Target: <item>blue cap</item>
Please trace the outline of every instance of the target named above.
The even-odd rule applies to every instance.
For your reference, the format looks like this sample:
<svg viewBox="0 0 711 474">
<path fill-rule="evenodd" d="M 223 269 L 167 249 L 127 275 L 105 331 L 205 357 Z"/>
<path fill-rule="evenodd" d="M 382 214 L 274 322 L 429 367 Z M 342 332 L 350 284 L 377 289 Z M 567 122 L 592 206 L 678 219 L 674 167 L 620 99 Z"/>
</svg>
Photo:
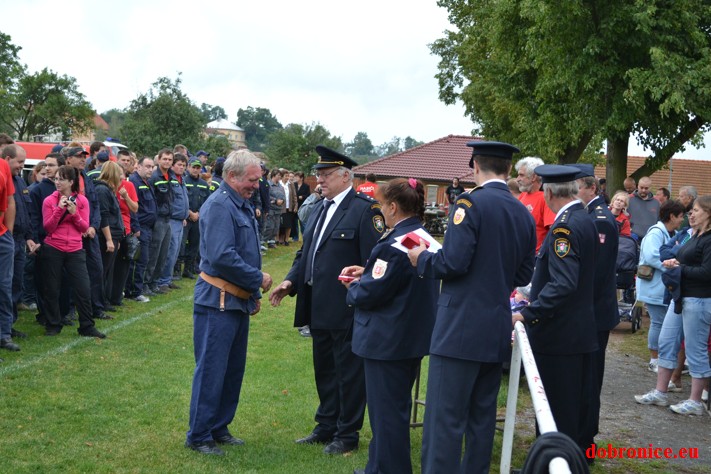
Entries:
<svg viewBox="0 0 711 474">
<path fill-rule="evenodd" d="M 314 169 L 318 169 L 342 166 L 350 169 L 357 165 L 357 162 L 346 156 L 334 150 L 322 145 L 316 145 L 315 150 L 319 156 L 319 160 L 313 167 Z"/>
<path fill-rule="evenodd" d="M 227 160 L 223 157 L 219 157 L 215 160 L 215 164 L 222 163 L 223 163 Z"/>
<path fill-rule="evenodd" d="M 469 141 L 466 146 L 473 148 L 472 155 L 469 164 L 470 169 L 474 167 L 474 156 L 486 156 L 495 158 L 499 158 L 511 161 L 513 153 L 517 153 L 521 152 L 518 148 L 508 143 L 492 141 Z"/>
<path fill-rule="evenodd" d="M 535 174 L 539 175 L 543 184 L 550 183 L 559 183 L 575 181 L 577 175 L 580 171 L 576 167 L 550 164 L 547 164 L 536 167 L 534 170 Z"/>
<path fill-rule="evenodd" d="M 595 177 L 594 171 L 594 167 L 592 164 L 582 163 L 577 163 L 573 164 L 565 165 L 567 166 L 576 168 L 580 171 L 576 174 L 575 179 L 578 179 L 586 177 Z"/>
<path fill-rule="evenodd" d="M 203 150 L 199 150 L 195 155 L 197 157 L 204 156 L 209 157 L 210 155 L 211 154 Z"/>
<path fill-rule="evenodd" d="M 105 162 L 109 160 L 109 154 L 108 152 L 104 150 L 97 153 L 96 158 L 97 160 L 101 162 Z"/>
<path fill-rule="evenodd" d="M 61 144 L 57 144 L 53 146 L 51 150 L 52 153 L 61 153 L 61 152 L 64 147 L 65 146 Z"/>
</svg>

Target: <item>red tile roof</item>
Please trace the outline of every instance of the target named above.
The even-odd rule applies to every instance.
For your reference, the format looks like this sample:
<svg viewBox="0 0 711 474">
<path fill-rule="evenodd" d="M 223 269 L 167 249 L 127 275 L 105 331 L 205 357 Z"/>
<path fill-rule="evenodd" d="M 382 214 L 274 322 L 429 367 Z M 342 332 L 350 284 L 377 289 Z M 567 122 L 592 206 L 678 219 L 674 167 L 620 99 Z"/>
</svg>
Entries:
<svg viewBox="0 0 711 474">
<path fill-rule="evenodd" d="M 449 183 L 453 177 L 459 177 L 462 184 L 474 184 L 473 171 L 468 165 L 471 155 L 471 148 L 467 147 L 466 143 L 473 140 L 481 140 L 481 138 L 457 135 L 450 135 L 393 155 L 387 156 L 354 168 L 356 176 L 363 176 L 367 173 L 374 173 L 379 179 L 388 179 L 398 177 L 411 177 L 430 182 L 437 181 Z"/>
</svg>

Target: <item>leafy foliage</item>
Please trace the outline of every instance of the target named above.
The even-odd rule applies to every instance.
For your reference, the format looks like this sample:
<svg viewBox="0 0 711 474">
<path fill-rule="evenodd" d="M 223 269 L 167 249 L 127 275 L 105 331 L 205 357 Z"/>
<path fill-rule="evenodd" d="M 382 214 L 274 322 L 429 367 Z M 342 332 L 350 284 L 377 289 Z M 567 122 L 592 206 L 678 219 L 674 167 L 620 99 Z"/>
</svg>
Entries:
<svg viewBox="0 0 711 474">
<path fill-rule="evenodd" d="M 186 145 L 190 150 L 198 148 L 203 142 L 203 132 L 206 122 L 204 117 L 200 110 L 180 89 L 181 80 L 179 76 L 173 81 L 166 77 L 161 77 L 155 82 L 147 93 L 141 94 L 131 102 L 126 112 L 125 121 L 122 128 L 122 138 L 127 145 L 139 153 L 148 154 L 153 154 L 163 147 L 171 147 L 179 143 Z"/>
<path fill-rule="evenodd" d="M 200 110 L 206 123 L 208 123 L 220 119 L 227 119 L 227 115 L 224 109 L 220 106 L 213 106 L 209 104 L 201 103 Z"/>
<path fill-rule="evenodd" d="M 278 166 L 294 171 L 310 172 L 311 168 L 318 160 L 318 156 L 315 151 L 315 146 L 321 144 L 333 149 L 343 151 L 343 144 L 340 137 L 333 137 L 325 127 L 317 123 L 313 123 L 309 125 L 289 124 L 284 128 L 273 133 L 269 137 L 269 144 L 264 152 L 269 156 L 271 165 Z"/>
<path fill-rule="evenodd" d="M 265 108 L 249 106 L 245 109 L 240 108 L 237 113 L 237 120 L 236 124 L 245 131 L 246 142 L 249 149 L 253 151 L 265 151 L 271 134 L 283 129 L 282 125 L 272 113 L 269 109 Z"/>
<path fill-rule="evenodd" d="M 358 132 L 355 136 L 352 142 L 346 144 L 345 150 L 346 154 L 350 156 L 355 160 L 362 163 L 366 162 L 377 156 L 374 145 L 368 136 L 366 132 Z"/>
</svg>

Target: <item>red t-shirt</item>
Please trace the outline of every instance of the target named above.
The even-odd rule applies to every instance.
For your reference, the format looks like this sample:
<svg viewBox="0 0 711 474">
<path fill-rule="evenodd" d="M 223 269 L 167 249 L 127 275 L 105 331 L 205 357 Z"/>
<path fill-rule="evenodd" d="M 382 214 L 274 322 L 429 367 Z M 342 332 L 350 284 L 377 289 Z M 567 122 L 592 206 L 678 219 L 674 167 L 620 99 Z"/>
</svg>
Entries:
<svg viewBox="0 0 711 474">
<path fill-rule="evenodd" d="M 8 230 L 5 224 L 5 216 L 4 214 L 7 210 L 9 197 L 14 195 L 15 190 L 14 186 L 12 173 L 6 160 L 0 158 L 0 210 L 3 214 L 2 218 L 0 218 L 0 236 L 5 234 Z"/>
<path fill-rule="evenodd" d="M 366 181 L 358 186 L 356 190 L 361 193 L 368 195 L 374 198 L 375 196 L 375 190 L 376 192 L 378 185 L 375 183 L 371 183 L 373 182 Z"/>
<path fill-rule="evenodd" d="M 616 222 L 617 220 L 620 235 L 628 237 L 631 237 L 631 227 L 630 223 L 629 218 L 623 211 L 617 216 L 615 216 Z"/>
<path fill-rule="evenodd" d="M 525 192 L 520 194 L 519 199 L 526 207 L 533 217 L 536 224 L 536 232 L 537 240 L 536 253 L 539 250 L 546 236 L 548 231 L 554 222 L 556 216 L 546 205 L 543 191 L 538 191 L 533 193 Z"/>
<path fill-rule="evenodd" d="M 118 200 L 123 222 L 125 229 L 125 235 L 131 234 L 130 221 L 130 211 L 126 202 L 121 196 L 118 191 L 122 188 L 126 189 L 129 197 L 133 202 L 138 202 L 137 193 L 134 184 L 126 180 L 122 180 L 120 185 L 117 191 L 116 196 Z"/>
</svg>

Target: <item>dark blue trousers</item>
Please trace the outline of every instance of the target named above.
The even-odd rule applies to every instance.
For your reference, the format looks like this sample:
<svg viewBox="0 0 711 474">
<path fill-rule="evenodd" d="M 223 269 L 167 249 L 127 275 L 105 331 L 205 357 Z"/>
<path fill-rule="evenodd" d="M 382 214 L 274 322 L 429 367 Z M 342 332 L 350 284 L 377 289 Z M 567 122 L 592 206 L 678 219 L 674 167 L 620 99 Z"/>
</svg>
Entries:
<svg viewBox="0 0 711 474">
<path fill-rule="evenodd" d="M 15 239 L 14 242 L 14 261 L 12 285 L 12 298 L 13 322 L 17 321 L 18 317 L 18 312 L 17 305 L 22 301 L 24 279 L 26 256 L 26 246 L 27 244 L 25 240 Z"/>
<path fill-rule="evenodd" d="M 422 474 L 488 473 L 491 459 L 495 433 L 496 413 L 496 402 L 501 380 L 502 363 L 477 362 L 434 355 L 430 355 L 425 413 L 423 429 Z M 462 458 L 462 447 L 463 437 L 465 444 Z"/>
<path fill-rule="evenodd" d="M 104 291 L 104 281 L 102 256 L 99 244 L 99 234 L 100 230 L 97 230 L 97 235 L 92 239 L 87 237 L 83 238 L 83 247 L 85 251 L 87 271 L 89 276 L 91 289 L 91 304 L 94 317 L 100 312 L 104 310 L 106 303 Z"/>
<path fill-rule="evenodd" d="M 368 412 L 373 436 L 369 446 L 369 457 L 365 472 L 369 474 L 390 473 L 412 474 L 410 449 L 410 433 L 409 420 L 412 404 L 412 390 L 421 358 L 401 360 L 385 361 L 364 358 L 364 365 Z"/>
<path fill-rule="evenodd" d="M 4 270 L 0 271 L 0 338 L 10 338 L 13 321 L 13 314 L 12 310 L 13 306 L 12 291 L 13 273 L 15 246 L 12 234 L 7 230 L 0 238 L 0 262 L 4 262 L 3 264 Z"/>
<path fill-rule="evenodd" d="M 191 395 L 189 429 L 187 433 L 187 441 L 191 443 L 210 441 L 213 437 L 228 434 L 228 426 L 234 418 L 238 404 L 245 368 L 249 326 L 249 315 L 240 311 L 226 311 L 222 312 L 217 309 L 194 304 L 194 353 L 196 362 Z"/>
<path fill-rule="evenodd" d="M 135 261 L 129 262 L 129 274 L 126 286 L 126 292 L 129 297 L 136 297 L 143 293 L 144 289 L 144 280 L 146 268 L 149 260 L 152 234 L 152 229 L 142 229 L 139 236 L 140 248 L 139 258 Z"/>
</svg>

